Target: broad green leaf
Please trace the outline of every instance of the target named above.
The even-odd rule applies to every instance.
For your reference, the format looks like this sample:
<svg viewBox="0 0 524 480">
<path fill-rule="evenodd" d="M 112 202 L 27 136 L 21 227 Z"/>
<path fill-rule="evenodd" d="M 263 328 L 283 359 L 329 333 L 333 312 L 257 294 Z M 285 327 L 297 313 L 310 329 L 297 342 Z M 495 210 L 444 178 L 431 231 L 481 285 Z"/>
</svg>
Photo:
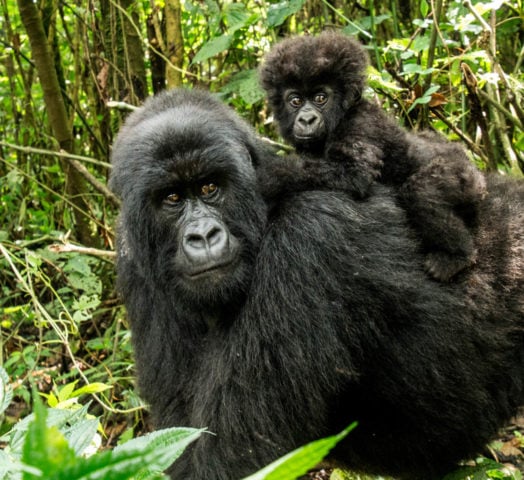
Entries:
<svg viewBox="0 0 524 480">
<path fill-rule="evenodd" d="M 24 443 L 22 459 L 24 464 L 39 469 L 43 474 L 37 475 L 31 472 L 24 472 L 23 476 L 23 480 L 32 480 L 44 478 L 50 480 L 54 477 L 56 472 L 74 463 L 75 459 L 75 453 L 69 446 L 64 436 L 57 427 L 47 427 L 46 421 L 47 413 L 46 409 L 40 401 L 35 401 L 35 414 L 33 422 L 29 426 Z"/>
<path fill-rule="evenodd" d="M 324 458 L 335 445 L 348 435 L 357 426 L 356 421 L 339 434 L 315 441 L 297 449 L 281 458 L 254 474 L 243 480 L 294 480 L 314 467 Z"/>
<path fill-rule="evenodd" d="M 157 431 L 145 436 L 134 439 L 110 451 L 105 451 L 88 458 L 78 458 L 76 463 L 58 471 L 46 480 L 127 480 L 132 478 L 136 480 L 143 480 L 157 477 L 159 473 L 168 468 L 191 442 L 197 439 L 204 430 L 177 428 L 171 428 Z"/>
<path fill-rule="evenodd" d="M 58 399 L 53 392 L 48 393 L 50 394 L 40 393 L 40 395 L 46 399 L 49 407 L 53 407 L 53 408 L 57 406 L 59 402 Z"/>
<path fill-rule="evenodd" d="M 97 418 L 87 419 L 76 422 L 69 427 L 61 429 L 69 445 L 74 451 L 77 457 L 78 456 L 82 455 L 85 451 L 93 442 L 99 426 L 99 421 Z"/>
<path fill-rule="evenodd" d="M 85 394 L 90 394 L 99 393 L 112 388 L 112 386 L 99 382 L 94 382 L 87 385 L 81 387 L 75 390 L 71 393 L 71 397 L 78 397 Z"/>
<path fill-rule="evenodd" d="M 0 450 L 0 479 L 4 480 L 17 480 L 22 478 L 21 472 L 28 472 L 37 475 L 41 472 L 39 469 L 25 465 L 20 461 L 14 458 L 3 450 Z"/>
<path fill-rule="evenodd" d="M 231 33 L 235 32 L 235 31 L 253 24 L 258 20 L 259 16 L 250 12 L 245 4 L 241 2 L 233 2 L 226 4 L 225 9 L 224 8 L 228 27 L 228 31 Z"/>
<path fill-rule="evenodd" d="M 403 68 L 403 70 L 400 74 L 400 75 L 404 75 L 415 74 L 423 75 L 431 73 L 436 70 L 434 68 L 424 69 L 421 65 L 414 63 L 410 63 L 412 64 L 405 64 Z"/>
<path fill-rule="evenodd" d="M 272 28 L 276 27 L 280 25 L 290 16 L 294 14 L 300 10 L 304 4 L 306 0 L 293 0 L 289 1 L 284 1 L 274 4 L 270 4 L 267 15 L 267 24 L 268 28 Z"/>
<path fill-rule="evenodd" d="M 360 18 L 359 23 L 362 29 L 366 30 L 366 31 L 371 29 L 373 25 L 375 26 L 380 24 L 387 20 L 388 20 L 392 17 L 391 14 L 385 14 L 381 15 L 372 17 L 371 16 L 367 16 Z"/>
<path fill-rule="evenodd" d="M 166 470 L 183 452 L 187 446 L 198 438 L 206 429 L 181 428 L 179 427 L 160 430 L 156 431 L 144 436 L 136 438 L 116 447 L 113 451 L 115 455 L 120 455 L 128 452 L 135 453 L 150 452 L 148 455 L 150 459 L 146 462 L 148 466 L 135 478 L 142 480 L 146 479 L 159 472 Z"/>
<path fill-rule="evenodd" d="M 204 61 L 212 57 L 229 48 L 233 39 L 233 35 L 222 35 L 217 37 L 213 38 L 204 44 L 192 60 L 192 64 L 199 63 Z"/>
<path fill-rule="evenodd" d="M 242 99 L 247 103 L 251 105 L 263 99 L 265 94 L 260 86 L 256 69 L 242 71 L 233 76 L 229 82 L 220 90 L 224 93 L 235 93 L 241 96 Z"/>
<path fill-rule="evenodd" d="M 58 397 L 59 402 L 61 402 L 67 400 L 73 396 L 71 395 L 75 388 L 76 384 L 78 381 L 76 380 L 74 381 L 69 383 L 65 385 L 59 390 Z"/>
<path fill-rule="evenodd" d="M 429 11 L 429 6 L 426 0 L 421 0 L 420 5 L 420 11 L 423 18 L 426 17 Z"/>
<path fill-rule="evenodd" d="M 87 404 L 76 410 L 66 410 L 51 408 L 46 410 L 46 422 L 48 427 L 56 426 L 57 428 L 61 429 L 68 425 L 73 425 L 86 417 L 89 404 Z M 35 418 L 35 413 L 32 413 L 19 422 L 6 434 L 0 438 L 0 440 L 8 442 L 12 451 L 17 454 L 22 454 L 26 433 Z"/>
</svg>

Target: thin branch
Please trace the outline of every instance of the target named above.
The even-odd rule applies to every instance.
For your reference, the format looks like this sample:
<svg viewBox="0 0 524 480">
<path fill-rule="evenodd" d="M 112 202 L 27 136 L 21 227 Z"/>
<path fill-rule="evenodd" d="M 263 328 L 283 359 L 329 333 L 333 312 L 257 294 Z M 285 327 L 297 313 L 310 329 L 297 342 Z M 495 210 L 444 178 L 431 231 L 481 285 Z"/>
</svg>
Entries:
<svg viewBox="0 0 524 480">
<path fill-rule="evenodd" d="M 506 116 L 508 120 L 521 130 L 524 131 L 524 127 L 519 118 L 516 117 L 507 109 L 488 95 L 488 94 L 481 90 L 476 91 L 480 97 L 485 100 L 497 109 Z"/>
<path fill-rule="evenodd" d="M 112 192 L 109 189 L 105 184 L 101 182 L 92 174 L 88 171 L 86 167 L 77 160 L 73 159 L 69 159 L 69 161 L 74 168 L 92 185 L 94 189 L 100 193 L 112 203 L 114 207 L 119 207 L 121 202 L 117 196 Z"/>
<path fill-rule="evenodd" d="M 488 158 L 479 146 L 473 141 L 461 130 L 455 125 L 450 122 L 448 118 L 443 113 L 436 109 L 431 109 L 432 113 L 436 116 L 451 129 L 454 133 L 458 135 L 460 139 L 464 142 L 473 153 L 480 157 L 485 164 L 489 163 L 488 162 Z"/>
<path fill-rule="evenodd" d="M 491 27 L 476 10 L 472 4 L 470 0 L 464 0 L 463 3 L 464 7 L 466 7 L 472 14 L 481 25 L 482 25 L 483 29 L 487 31 L 490 35 L 493 33 Z M 490 52 L 493 53 L 495 52 Z"/>
<path fill-rule="evenodd" d="M 55 253 L 68 253 L 72 252 L 99 257 L 106 257 L 113 260 L 116 256 L 116 252 L 112 251 L 93 248 L 76 245 L 67 242 L 61 244 L 57 243 L 53 244 L 48 247 L 49 250 Z"/>
<path fill-rule="evenodd" d="M 428 48 L 427 69 L 431 69 L 433 66 L 435 55 L 436 45 L 437 39 L 439 32 L 438 26 L 441 15 L 442 5 L 442 0 L 435 0 L 435 2 L 432 2 L 432 8 L 433 22 L 430 39 L 430 44 Z M 428 90 L 431 85 L 432 77 L 431 71 L 427 76 L 424 87 L 424 90 Z"/>
<path fill-rule="evenodd" d="M 64 151 L 57 152 L 49 150 L 39 149 L 31 147 L 14 145 L 6 142 L 1 141 L 0 145 L 27 153 L 32 153 L 56 156 L 58 157 L 65 158 L 73 167 L 81 175 L 100 193 L 105 197 L 116 207 L 120 207 L 120 199 L 108 189 L 106 185 L 101 182 L 91 173 L 87 169 L 79 160 L 86 162 L 94 163 L 105 167 L 110 168 L 110 164 L 89 158 L 71 154 Z"/>
<path fill-rule="evenodd" d="M 111 168 L 112 167 L 110 163 L 105 162 L 88 157 L 72 154 L 62 150 L 56 151 L 12 144 L 4 141 L 0 141 L 0 145 L 8 148 L 24 152 L 25 153 L 32 153 L 70 159 L 78 160 L 78 161 L 90 163 L 107 168 Z"/>
<path fill-rule="evenodd" d="M 109 108 L 113 108 L 124 111 L 132 111 L 136 110 L 141 107 L 139 107 L 122 101 L 107 101 L 105 105 Z"/>
</svg>

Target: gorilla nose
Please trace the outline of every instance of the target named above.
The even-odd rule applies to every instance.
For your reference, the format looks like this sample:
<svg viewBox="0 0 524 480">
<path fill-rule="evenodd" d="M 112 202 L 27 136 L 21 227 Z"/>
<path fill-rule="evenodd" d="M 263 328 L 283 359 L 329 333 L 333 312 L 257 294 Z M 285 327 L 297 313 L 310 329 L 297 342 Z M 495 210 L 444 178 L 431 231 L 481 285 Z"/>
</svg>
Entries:
<svg viewBox="0 0 524 480">
<path fill-rule="evenodd" d="M 211 218 L 203 218 L 196 222 L 191 223 L 186 229 L 182 243 L 182 247 L 188 259 L 195 264 L 201 264 L 209 262 L 218 261 L 229 252 L 229 239 L 228 234 L 220 223 Z"/>
<path fill-rule="evenodd" d="M 310 127 L 311 126 L 318 120 L 318 116 L 314 113 L 313 112 L 309 113 L 304 113 L 299 117 L 298 121 L 304 126 Z"/>
</svg>

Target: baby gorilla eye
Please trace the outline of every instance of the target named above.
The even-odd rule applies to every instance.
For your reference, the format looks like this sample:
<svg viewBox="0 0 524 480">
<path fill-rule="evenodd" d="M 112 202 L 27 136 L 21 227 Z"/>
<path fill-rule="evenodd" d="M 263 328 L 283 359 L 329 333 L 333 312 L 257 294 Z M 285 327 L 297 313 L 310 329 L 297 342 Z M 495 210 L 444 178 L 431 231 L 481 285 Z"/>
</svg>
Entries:
<svg viewBox="0 0 524 480">
<path fill-rule="evenodd" d="M 326 103 L 328 99 L 328 98 L 327 94 L 323 92 L 320 92 L 316 94 L 314 98 L 314 103 L 316 103 L 318 105 L 322 105 Z"/>
<path fill-rule="evenodd" d="M 218 187 L 217 185 L 213 183 L 209 183 L 209 184 L 202 185 L 201 190 L 201 194 L 204 196 L 209 196 L 214 194 L 218 191 Z"/>
<path fill-rule="evenodd" d="M 299 95 L 295 94 L 291 94 L 288 98 L 288 101 L 290 105 L 296 108 L 301 107 L 303 104 L 303 100 Z"/>
</svg>

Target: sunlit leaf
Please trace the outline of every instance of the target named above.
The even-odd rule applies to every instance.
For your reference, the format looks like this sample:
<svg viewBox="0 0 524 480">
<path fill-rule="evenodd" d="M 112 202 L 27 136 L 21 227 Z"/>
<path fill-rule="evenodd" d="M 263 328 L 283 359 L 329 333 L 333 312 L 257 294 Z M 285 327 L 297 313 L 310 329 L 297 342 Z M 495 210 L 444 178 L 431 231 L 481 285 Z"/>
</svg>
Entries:
<svg viewBox="0 0 524 480">
<path fill-rule="evenodd" d="M 305 0 L 293 0 L 289 1 L 284 1 L 274 4 L 270 4 L 267 15 L 267 23 L 269 28 L 273 28 L 280 25 L 290 16 L 296 13 L 304 6 Z"/>
<path fill-rule="evenodd" d="M 315 441 L 297 449 L 281 458 L 254 474 L 243 480 L 294 480 L 304 474 L 309 470 L 316 466 L 329 452 L 333 448 L 355 428 L 357 424 L 353 423 L 341 433 Z"/>
<path fill-rule="evenodd" d="M 192 61 L 193 64 L 202 62 L 216 55 L 229 48 L 233 39 L 233 35 L 222 35 L 212 39 L 204 44 L 195 56 Z"/>
</svg>

